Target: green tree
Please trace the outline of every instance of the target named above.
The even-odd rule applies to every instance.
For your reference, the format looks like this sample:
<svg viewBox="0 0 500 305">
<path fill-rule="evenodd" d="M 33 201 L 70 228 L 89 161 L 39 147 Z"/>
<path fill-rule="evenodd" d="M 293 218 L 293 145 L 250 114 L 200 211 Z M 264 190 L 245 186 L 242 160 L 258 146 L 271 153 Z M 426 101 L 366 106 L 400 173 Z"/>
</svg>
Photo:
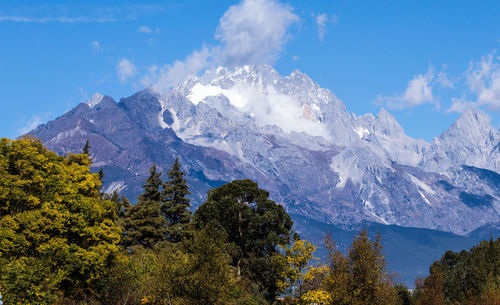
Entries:
<svg viewBox="0 0 500 305">
<path fill-rule="evenodd" d="M 500 276 L 492 277 L 494 276 L 489 276 L 486 282 L 483 286 L 482 291 L 480 295 L 476 297 L 472 297 L 467 304 L 496 305 L 500 304 Z"/>
<path fill-rule="evenodd" d="M 90 157 L 90 149 L 91 147 L 89 143 L 89 140 L 87 139 L 83 149 L 83 154 L 84 154 Z"/>
<path fill-rule="evenodd" d="M 491 237 L 489 241 L 483 241 L 478 245 L 470 249 L 470 251 L 463 250 L 459 253 L 448 251 L 444 254 L 440 260 L 431 265 L 430 274 L 425 280 L 419 292 L 421 295 L 418 299 L 425 303 L 434 302 L 431 297 L 438 295 L 444 294 L 444 302 L 451 304 L 469 304 L 481 303 L 478 298 L 483 295 L 488 295 L 488 297 L 494 297 L 495 291 L 490 287 L 500 286 L 500 238 L 495 241 Z M 485 289 L 489 289 L 489 292 L 485 294 Z"/>
<path fill-rule="evenodd" d="M 115 224 L 116 217 L 114 204 L 110 201 L 100 199 L 100 182 L 96 174 L 90 172 L 90 161 L 87 154 L 59 156 L 45 148 L 39 140 L 27 136 L 22 139 L 12 141 L 4 138 L 0 140 L 0 290 L 5 304 L 47 304 L 55 302 L 62 295 L 71 295 L 75 298 L 82 294 L 91 293 L 100 279 L 105 275 L 117 256 L 121 229 Z"/>
<path fill-rule="evenodd" d="M 164 189 L 162 192 L 162 205 L 161 207 L 162 213 L 168 223 L 167 232 L 167 239 L 172 242 L 179 242 L 184 238 L 187 230 L 187 226 L 191 221 L 192 215 L 190 209 L 190 201 L 186 196 L 190 194 L 186 180 L 184 178 L 184 172 L 180 169 L 182 168 L 177 157 L 172 167 L 167 173 L 168 179 L 164 185 Z"/>
<path fill-rule="evenodd" d="M 445 300 L 444 287 L 445 282 L 443 276 L 439 263 L 435 262 L 430 268 L 430 274 L 424 281 L 422 289 L 422 292 L 417 301 L 417 305 L 442 305 L 446 304 Z"/>
<path fill-rule="evenodd" d="M 235 302 L 242 293 L 237 285 L 236 274 L 234 268 L 230 266 L 231 259 L 225 241 L 225 234 L 217 229 L 207 226 L 203 230 L 195 232 L 192 239 L 183 243 L 182 247 L 188 258 L 188 262 L 183 269 L 179 271 L 176 276 L 171 276 L 171 285 L 173 288 L 173 295 L 177 296 L 184 299 L 184 304 L 240 304 Z"/>
<path fill-rule="evenodd" d="M 236 269 L 237 275 L 247 277 L 258 285 L 268 300 L 274 300 L 279 290 L 277 283 L 286 267 L 286 258 L 277 250 L 278 245 L 285 246 L 289 244 L 292 233 L 292 227 L 293 223 L 290 217 L 281 206 L 268 198 L 269 194 L 266 190 L 259 189 L 256 182 L 246 179 L 233 181 L 218 188 L 209 191 L 207 201 L 201 205 L 195 213 L 195 219 L 197 227 L 203 227 L 210 224 L 224 231 L 227 235 L 231 248 L 232 264 Z"/>
<path fill-rule="evenodd" d="M 396 291 L 397 297 L 397 305 L 413 305 L 416 303 L 414 298 L 412 294 L 407 287 L 401 284 L 399 284 L 394 287 Z"/>
<path fill-rule="evenodd" d="M 131 205 L 128 199 L 123 195 L 119 195 L 119 193 L 115 190 L 111 196 L 107 195 L 111 201 L 115 203 L 116 211 L 116 213 L 119 219 L 124 218 L 127 210 L 131 208 Z"/>
<path fill-rule="evenodd" d="M 160 177 L 161 173 L 157 171 L 155 164 L 153 164 L 150 170 L 150 176 L 148 177 L 144 186 L 144 193 L 139 196 L 138 203 L 127 210 L 125 216 L 123 223 L 125 232 L 121 243 L 126 247 L 141 246 L 151 248 L 159 242 L 165 240 L 166 230 L 167 224 L 161 212 L 161 192 L 160 187 L 162 184 Z"/>
<path fill-rule="evenodd" d="M 396 301 L 396 293 L 393 287 L 392 276 L 387 272 L 385 259 L 382 253 L 382 247 L 379 234 L 374 242 L 371 241 L 366 230 L 362 230 L 355 238 L 346 257 L 336 248 L 334 242 L 329 242 L 330 246 L 330 269 L 323 283 L 323 289 L 329 293 L 331 298 L 332 304 L 359 305 L 379 305 L 394 304 Z"/>
<path fill-rule="evenodd" d="M 231 258 L 228 252 L 225 234 L 217 229 L 209 226 L 202 230 L 194 232 L 192 238 L 178 243 L 169 243 L 152 249 L 140 248 L 128 255 L 122 263 L 115 266 L 111 275 L 105 283 L 101 297 L 103 304 L 158 304 L 181 305 L 251 305 L 266 304 L 257 296 L 253 296 L 249 289 L 253 284 L 237 279 L 235 268 L 230 266 Z"/>
</svg>

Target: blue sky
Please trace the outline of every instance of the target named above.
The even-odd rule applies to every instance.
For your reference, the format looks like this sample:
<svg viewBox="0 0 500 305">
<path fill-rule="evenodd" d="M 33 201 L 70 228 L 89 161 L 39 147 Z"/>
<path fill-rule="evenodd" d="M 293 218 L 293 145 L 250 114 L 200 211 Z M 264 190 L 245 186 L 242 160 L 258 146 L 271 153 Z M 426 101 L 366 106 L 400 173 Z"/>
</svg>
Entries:
<svg viewBox="0 0 500 305">
<path fill-rule="evenodd" d="M 60 115 L 99 92 L 118 99 L 132 94 L 149 84 L 158 83 L 168 86 L 175 84 L 185 71 L 199 73 L 211 65 L 219 64 L 270 63 L 284 76 L 296 69 L 306 73 L 323 87 L 330 89 L 345 103 L 348 111 L 358 114 L 377 113 L 382 106 L 387 108 L 399 121 L 409 136 L 430 140 L 444 131 L 467 107 L 477 107 L 489 114 L 495 127 L 500 123 L 500 15 L 500 1 L 296 1 L 254 0 L 232 1 L 51 1 L 3 1 L 0 10 L 0 99 L 2 114 L 0 137 L 14 138 L 30 128 Z M 242 33 L 248 34 L 254 43 L 248 46 L 235 38 Z M 260 16 L 266 17 L 258 22 L 254 21 Z"/>
</svg>

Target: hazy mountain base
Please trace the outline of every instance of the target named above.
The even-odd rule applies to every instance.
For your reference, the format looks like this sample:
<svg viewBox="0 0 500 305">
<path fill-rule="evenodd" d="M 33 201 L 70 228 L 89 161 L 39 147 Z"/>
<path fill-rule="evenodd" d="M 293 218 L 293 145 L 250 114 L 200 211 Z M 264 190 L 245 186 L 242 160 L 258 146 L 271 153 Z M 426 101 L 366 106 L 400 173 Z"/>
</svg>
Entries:
<svg viewBox="0 0 500 305">
<path fill-rule="evenodd" d="M 409 288 L 414 288 L 416 277 L 424 278 L 429 275 L 429 266 L 435 261 L 440 259 L 447 250 L 458 252 L 469 249 L 483 240 L 488 240 L 492 235 L 494 239 L 500 236 L 500 225 L 488 225 L 481 227 L 465 236 L 435 230 L 387 225 L 370 222 L 365 222 L 349 228 L 344 228 L 310 219 L 296 214 L 290 214 L 294 222 L 294 229 L 299 233 L 301 237 L 312 242 L 317 245 L 321 245 L 318 249 L 317 256 L 323 259 L 327 258 L 327 253 L 323 245 L 325 237 L 330 234 L 342 252 L 346 252 L 354 237 L 362 228 L 366 228 L 372 237 L 379 231 L 382 237 L 383 253 L 385 254 L 389 271 L 399 274 L 398 279 Z"/>
</svg>

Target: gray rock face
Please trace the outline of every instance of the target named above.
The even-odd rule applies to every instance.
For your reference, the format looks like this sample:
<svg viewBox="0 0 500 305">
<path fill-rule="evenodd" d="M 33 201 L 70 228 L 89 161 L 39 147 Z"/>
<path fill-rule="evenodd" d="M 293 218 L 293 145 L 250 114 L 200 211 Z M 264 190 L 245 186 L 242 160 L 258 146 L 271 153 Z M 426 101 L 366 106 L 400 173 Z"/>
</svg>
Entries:
<svg viewBox="0 0 500 305">
<path fill-rule="evenodd" d="M 498 145 L 500 140 L 500 132 L 492 127 L 488 116 L 479 110 L 471 109 L 465 112 L 441 135 L 434 139 L 431 150 L 424 156 L 422 166 L 428 170 L 437 171 L 444 171 L 451 167 L 463 164 L 499 171 L 500 165 Z"/>
<path fill-rule="evenodd" d="M 345 105 L 329 90 L 321 88 L 306 75 L 298 71 L 282 78 L 271 66 L 246 66 L 232 69 L 220 68 L 208 71 L 201 77 L 190 77 L 183 84 L 166 92 L 158 93 L 146 89 L 117 103 L 109 97 L 96 96 L 53 121 L 39 127 L 31 133 L 41 138 L 48 147 L 60 153 L 80 152 L 86 140 L 90 140 L 95 168 L 105 168 L 105 191 L 121 190 L 132 199 L 139 194 L 151 163 L 156 163 L 163 171 L 170 167 L 178 156 L 187 172 L 195 206 L 204 201 L 207 190 L 228 181 L 245 178 L 254 179 L 290 212 L 328 223 L 346 226 L 367 220 L 387 224 L 435 229 L 465 234 L 486 223 L 500 221 L 499 131 L 492 128 L 486 115 L 474 110 L 466 112 L 445 132 L 431 143 L 408 137 L 395 118 L 383 108 L 375 117 L 370 114 L 358 116 L 347 112 Z"/>
</svg>

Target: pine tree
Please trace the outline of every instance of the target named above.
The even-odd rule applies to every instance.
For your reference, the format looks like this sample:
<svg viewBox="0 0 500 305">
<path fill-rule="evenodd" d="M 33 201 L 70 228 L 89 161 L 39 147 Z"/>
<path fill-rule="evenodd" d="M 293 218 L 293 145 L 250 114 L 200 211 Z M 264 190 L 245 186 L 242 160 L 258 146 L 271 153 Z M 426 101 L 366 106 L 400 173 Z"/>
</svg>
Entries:
<svg viewBox="0 0 500 305">
<path fill-rule="evenodd" d="M 167 174 L 168 178 L 167 182 L 164 185 L 164 189 L 162 193 L 162 205 L 161 207 L 162 213 L 168 224 L 167 239 L 172 242 L 179 242 L 185 237 L 186 231 L 186 225 L 191 222 L 192 215 L 190 209 L 190 201 L 186 196 L 190 194 L 186 180 L 184 178 L 185 173 L 181 170 L 181 166 L 177 157 L 172 167 Z"/>
<path fill-rule="evenodd" d="M 117 191 L 116 189 L 111 196 L 109 200 L 111 200 L 114 204 L 115 202 L 116 212 L 116 213 L 119 219 L 125 217 L 126 212 L 129 208 L 130 210 L 131 205 L 128 199 L 123 195 L 120 196 Z"/>
<path fill-rule="evenodd" d="M 83 149 L 83 154 L 87 155 L 88 156 L 89 156 L 91 145 L 90 147 L 89 140 L 87 139 Z"/>
<path fill-rule="evenodd" d="M 150 175 L 144 186 L 144 193 L 140 195 L 138 203 L 130 208 L 126 213 L 124 223 L 124 228 L 125 232 L 122 241 L 125 247 L 138 246 L 142 246 L 147 248 L 151 248 L 160 241 L 164 240 L 166 232 L 166 222 L 161 213 L 160 202 L 161 194 L 160 187 L 162 184 L 160 177 L 161 173 L 157 171 L 156 166 L 153 164 L 150 170 Z"/>
<path fill-rule="evenodd" d="M 102 168 L 101 168 L 98 173 L 99 181 L 100 179 L 101 183 L 103 182 L 104 172 Z"/>
</svg>

